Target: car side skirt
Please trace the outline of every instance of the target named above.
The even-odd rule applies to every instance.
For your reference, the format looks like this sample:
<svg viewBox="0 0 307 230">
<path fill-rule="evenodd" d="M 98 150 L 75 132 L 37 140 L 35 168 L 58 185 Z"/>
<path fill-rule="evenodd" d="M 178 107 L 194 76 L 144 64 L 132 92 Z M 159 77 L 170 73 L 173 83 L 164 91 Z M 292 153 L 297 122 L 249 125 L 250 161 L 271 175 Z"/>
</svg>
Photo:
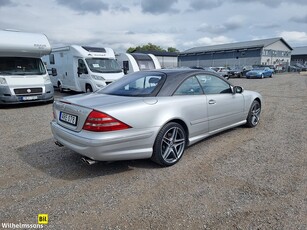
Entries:
<svg viewBox="0 0 307 230">
<path fill-rule="evenodd" d="M 245 120 L 241 121 L 231 125 L 218 129 L 217 129 L 205 134 L 193 137 L 194 138 L 189 138 L 189 145 L 191 145 L 197 143 L 197 142 L 210 136 L 232 128 L 246 124 L 246 122 L 248 121 Z"/>
</svg>

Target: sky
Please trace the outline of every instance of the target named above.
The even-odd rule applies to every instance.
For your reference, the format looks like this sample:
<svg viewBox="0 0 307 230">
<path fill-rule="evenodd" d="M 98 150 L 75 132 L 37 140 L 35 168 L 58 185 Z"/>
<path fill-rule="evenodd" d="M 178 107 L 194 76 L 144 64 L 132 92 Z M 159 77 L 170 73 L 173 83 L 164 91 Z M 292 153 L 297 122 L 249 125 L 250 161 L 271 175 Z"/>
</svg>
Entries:
<svg viewBox="0 0 307 230">
<path fill-rule="evenodd" d="M 53 48 L 73 44 L 113 48 L 117 52 L 124 52 L 130 47 L 140 46 L 150 43 L 160 46 L 165 49 L 172 47 L 182 51 L 195 47 L 278 37 L 283 37 L 288 44 L 293 47 L 307 46 L 307 0 L 179 0 L 53 0 L 0 0 L 0 29 L 10 29 L 28 32 L 36 32 L 46 34 Z"/>
</svg>

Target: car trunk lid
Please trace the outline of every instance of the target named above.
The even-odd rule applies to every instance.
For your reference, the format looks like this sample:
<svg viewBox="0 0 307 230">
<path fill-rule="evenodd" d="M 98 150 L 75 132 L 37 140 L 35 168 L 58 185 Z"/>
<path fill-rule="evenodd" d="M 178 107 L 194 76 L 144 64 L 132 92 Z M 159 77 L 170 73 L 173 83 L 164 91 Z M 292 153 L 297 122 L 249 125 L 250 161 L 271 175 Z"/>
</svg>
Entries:
<svg viewBox="0 0 307 230">
<path fill-rule="evenodd" d="M 53 106 L 54 116 L 58 124 L 66 128 L 77 132 L 81 131 L 88 116 L 93 110 L 104 112 L 108 113 L 108 108 L 133 101 L 142 100 L 142 98 L 117 96 L 91 93 L 92 94 L 83 94 L 64 98 L 59 101 L 55 101 Z"/>
</svg>

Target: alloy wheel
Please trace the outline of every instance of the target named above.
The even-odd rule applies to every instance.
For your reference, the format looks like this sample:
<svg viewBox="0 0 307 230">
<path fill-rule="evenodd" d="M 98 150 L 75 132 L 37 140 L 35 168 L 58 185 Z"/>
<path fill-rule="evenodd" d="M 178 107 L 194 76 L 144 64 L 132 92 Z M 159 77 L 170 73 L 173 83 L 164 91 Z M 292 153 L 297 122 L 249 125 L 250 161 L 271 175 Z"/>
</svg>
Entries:
<svg viewBox="0 0 307 230">
<path fill-rule="evenodd" d="M 180 158 L 184 151 L 185 145 L 185 138 L 184 131 L 181 129 L 175 126 L 176 127 L 172 127 L 166 131 L 162 139 L 161 146 L 161 151 L 163 160 L 168 163 L 171 164 L 175 162 Z"/>
<path fill-rule="evenodd" d="M 253 126 L 256 126 L 258 123 L 260 119 L 260 116 L 261 108 L 259 104 L 260 103 L 255 103 L 252 108 L 251 113 L 251 124 L 252 122 Z"/>
</svg>

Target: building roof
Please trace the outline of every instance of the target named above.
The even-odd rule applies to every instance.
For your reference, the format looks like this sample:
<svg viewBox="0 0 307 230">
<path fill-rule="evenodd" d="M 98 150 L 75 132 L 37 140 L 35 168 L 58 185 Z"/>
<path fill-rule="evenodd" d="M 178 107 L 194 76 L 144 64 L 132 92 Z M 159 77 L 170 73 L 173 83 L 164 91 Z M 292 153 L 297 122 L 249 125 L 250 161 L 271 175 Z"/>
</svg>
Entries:
<svg viewBox="0 0 307 230">
<path fill-rule="evenodd" d="M 231 43 L 218 45 L 208 46 L 197 47 L 189 49 L 183 52 L 180 53 L 183 54 L 187 54 L 205 52 L 210 52 L 228 50 L 240 49 L 255 48 L 262 48 L 272 44 L 278 41 L 280 41 L 284 43 L 290 50 L 293 50 L 291 46 L 283 39 L 283 38 L 279 37 L 278 38 L 274 38 L 257 40 L 241 42 Z"/>
<path fill-rule="evenodd" d="M 179 53 L 178 52 L 174 52 L 160 51 L 141 51 L 137 50 L 132 53 L 141 53 L 148 54 L 152 54 L 156 56 L 164 56 L 175 57 L 179 56 Z"/>
<path fill-rule="evenodd" d="M 291 55 L 307 55 L 307 46 L 304 46 L 300 47 L 294 47 L 292 52 Z"/>
</svg>

